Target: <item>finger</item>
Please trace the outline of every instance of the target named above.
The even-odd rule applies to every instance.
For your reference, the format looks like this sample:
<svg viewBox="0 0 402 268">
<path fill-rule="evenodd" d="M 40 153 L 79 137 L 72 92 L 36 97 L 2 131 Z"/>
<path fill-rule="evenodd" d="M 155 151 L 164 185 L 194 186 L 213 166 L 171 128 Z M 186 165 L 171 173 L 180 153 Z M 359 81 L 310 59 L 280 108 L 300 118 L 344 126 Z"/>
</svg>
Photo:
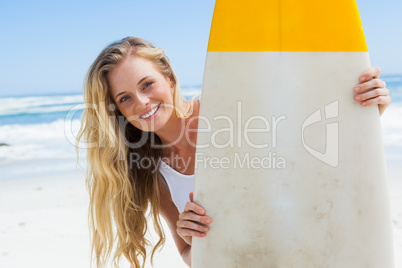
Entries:
<svg viewBox="0 0 402 268">
<path fill-rule="evenodd" d="M 369 91 L 362 93 L 356 95 L 355 98 L 356 101 L 362 101 L 374 98 L 380 96 L 388 96 L 389 94 L 389 90 L 386 88 L 376 88 L 378 89 L 373 89 Z"/>
<path fill-rule="evenodd" d="M 370 89 L 375 88 L 384 88 L 386 87 L 386 83 L 382 80 L 377 78 L 364 83 L 362 83 L 354 87 L 354 91 L 357 93 L 359 92 L 363 92 Z"/>
<path fill-rule="evenodd" d="M 209 229 L 209 227 L 205 225 L 196 223 L 192 221 L 180 221 L 180 220 L 176 222 L 177 227 L 182 228 L 188 229 L 195 230 L 202 232 L 207 232 Z"/>
<path fill-rule="evenodd" d="M 179 214 L 179 220 L 185 221 L 186 220 L 194 221 L 197 222 L 201 223 L 208 224 L 212 222 L 212 220 L 210 217 L 206 216 L 201 216 L 193 212 L 184 212 Z"/>
<path fill-rule="evenodd" d="M 192 191 L 189 195 L 189 198 L 192 203 L 193 201 L 193 193 Z"/>
<path fill-rule="evenodd" d="M 207 234 L 206 233 L 193 230 L 189 229 L 177 228 L 177 230 L 176 230 L 179 235 L 183 237 L 188 236 L 192 236 L 203 237 Z"/>
<path fill-rule="evenodd" d="M 379 96 L 362 102 L 361 103 L 362 106 L 369 106 L 378 104 L 383 105 L 389 104 L 391 101 L 391 97 L 389 96 Z"/>
<path fill-rule="evenodd" d="M 360 76 L 359 80 L 362 82 L 369 80 L 372 78 L 379 78 L 379 77 L 381 73 L 381 69 L 378 67 L 373 67 L 369 69 Z"/>
<path fill-rule="evenodd" d="M 193 211 L 201 215 L 204 215 L 205 211 L 202 207 L 198 205 L 193 202 L 187 202 L 185 206 L 184 212 L 185 211 Z"/>
</svg>

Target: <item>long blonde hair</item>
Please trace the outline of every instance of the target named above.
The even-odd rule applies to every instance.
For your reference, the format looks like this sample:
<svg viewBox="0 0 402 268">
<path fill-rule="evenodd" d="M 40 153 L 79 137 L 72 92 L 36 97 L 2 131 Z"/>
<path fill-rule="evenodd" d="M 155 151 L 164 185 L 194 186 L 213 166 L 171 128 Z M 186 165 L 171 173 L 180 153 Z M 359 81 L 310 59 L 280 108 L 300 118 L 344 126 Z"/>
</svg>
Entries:
<svg viewBox="0 0 402 268">
<path fill-rule="evenodd" d="M 86 185 L 90 196 L 89 215 L 89 223 L 91 231 L 91 265 L 94 252 L 97 267 L 104 267 L 110 257 L 114 243 L 115 235 L 113 229 L 112 220 L 116 224 L 117 234 L 117 248 L 112 260 L 116 268 L 122 255 L 135 267 L 144 267 L 146 258 L 146 248 L 151 244 L 145 237 L 147 230 L 147 223 L 146 212 L 150 203 L 151 207 L 150 212 L 152 216 L 155 230 L 160 238 L 152 250 L 151 259 L 152 264 L 155 251 L 164 245 L 165 237 L 159 216 L 160 208 L 160 199 L 158 170 L 159 161 L 151 161 L 149 168 L 130 168 L 128 161 L 130 154 L 136 153 L 141 157 L 148 157 L 159 160 L 162 154 L 160 149 L 151 146 L 151 139 L 157 144 L 161 144 L 159 137 L 153 132 L 146 133 L 135 127 L 127 121 L 115 120 L 124 116 L 115 108 L 108 84 L 107 75 L 114 67 L 127 57 L 131 55 L 136 55 L 152 61 L 163 75 L 172 79 L 174 83 L 173 99 L 177 118 L 188 118 L 193 112 L 193 98 L 188 106 L 183 106 L 184 98 L 181 93 L 178 81 L 163 50 L 155 47 L 147 41 L 133 37 L 128 37 L 110 45 L 103 50 L 90 67 L 85 80 L 84 97 L 86 108 L 83 113 L 76 145 L 83 139 L 89 145 L 87 149 L 87 164 Z M 134 148 L 128 145 L 138 142 L 144 134 L 149 136 L 145 144 L 138 148 Z"/>
</svg>

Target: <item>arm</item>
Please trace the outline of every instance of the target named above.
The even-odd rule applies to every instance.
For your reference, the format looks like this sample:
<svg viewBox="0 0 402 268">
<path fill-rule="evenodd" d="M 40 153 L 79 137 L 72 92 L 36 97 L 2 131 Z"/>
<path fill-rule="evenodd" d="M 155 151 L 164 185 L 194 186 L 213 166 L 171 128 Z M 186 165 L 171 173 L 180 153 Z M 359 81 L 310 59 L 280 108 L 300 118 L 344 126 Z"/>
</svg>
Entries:
<svg viewBox="0 0 402 268">
<path fill-rule="evenodd" d="M 182 257 L 185 263 L 190 267 L 191 267 L 191 245 L 188 245 L 183 251 L 181 254 Z"/>
<path fill-rule="evenodd" d="M 176 223 L 179 219 L 179 213 L 171 198 L 169 190 L 167 186 L 160 182 L 159 188 L 160 188 L 161 199 L 161 203 L 160 214 L 164 219 L 168 225 L 168 226 L 177 248 L 181 255 L 185 263 L 190 266 L 191 264 L 188 259 L 183 257 L 184 250 L 191 251 L 185 248 L 192 247 L 186 243 L 178 234 L 176 230 Z"/>
<path fill-rule="evenodd" d="M 182 257 L 183 261 L 190 267 L 191 267 L 191 245 L 187 244 L 187 242 L 180 237 L 177 232 L 177 228 L 176 223 L 179 219 L 179 213 L 173 202 L 165 202 L 171 204 L 165 204 L 163 209 L 161 209 L 161 214 L 165 221 L 167 222 L 168 226 L 177 248 Z"/>
<path fill-rule="evenodd" d="M 196 221 L 203 221 L 211 218 L 199 215 L 194 212 L 195 211 L 203 208 L 192 202 L 192 193 L 190 193 L 190 198 L 191 202 L 186 203 L 185 211 L 179 214 L 179 213 L 171 198 L 169 190 L 166 186 L 160 183 L 161 195 L 161 206 L 160 213 L 167 223 L 178 250 L 182 257 L 184 262 L 191 268 L 191 237 L 194 236 L 203 237 L 208 230 L 201 230 L 206 226 Z"/>
<path fill-rule="evenodd" d="M 361 105 L 364 106 L 378 105 L 380 115 L 382 115 L 391 102 L 391 98 L 389 95 L 389 91 L 386 87 L 386 84 L 383 80 L 379 79 L 381 71 L 379 67 L 373 67 L 368 70 L 362 74 L 359 78 L 360 84 L 356 85 L 353 89 L 356 94 L 354 98 L 356 102 L 357 101 L 361 102 Z"/>
</svg>

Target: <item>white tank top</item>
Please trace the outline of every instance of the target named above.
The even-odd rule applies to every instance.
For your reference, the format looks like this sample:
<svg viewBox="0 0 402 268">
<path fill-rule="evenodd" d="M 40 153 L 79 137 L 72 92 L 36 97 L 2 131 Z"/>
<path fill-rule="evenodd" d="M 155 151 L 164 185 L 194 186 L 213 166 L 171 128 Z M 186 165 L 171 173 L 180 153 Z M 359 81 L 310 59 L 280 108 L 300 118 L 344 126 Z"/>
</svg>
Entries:
<svg viewBox="0 0 402 268">
<path fill-rule="evenodd" d="M 193 190 L 194 179 L 194 175 L 186 175 L 182 174 L 175 170 L 167 164 L 165 162 L 161 161 L 159 168 L 159 170 L 162 175 L 167 183 L 172 199 L 179 212 L 179 213 L 183 212 L 186 204 L 189 200 L 189 195 Z"/>
<path fill-rule="evenodd" d="M 180 213 L 184 211 L 186 203 L 190 201 L 189 196 L 190 193 L 193 192 L 194 179 L 194 175 L 186 175 L 182 174 L 175 170 L 163 161 L 162 160 L 159 169 L 160 173 L 161 173 L 168 185 L 172 200 Z M 201 95 L 199 94 L 194 97 L 200 101 L 201 101 Z"/>
</svg>

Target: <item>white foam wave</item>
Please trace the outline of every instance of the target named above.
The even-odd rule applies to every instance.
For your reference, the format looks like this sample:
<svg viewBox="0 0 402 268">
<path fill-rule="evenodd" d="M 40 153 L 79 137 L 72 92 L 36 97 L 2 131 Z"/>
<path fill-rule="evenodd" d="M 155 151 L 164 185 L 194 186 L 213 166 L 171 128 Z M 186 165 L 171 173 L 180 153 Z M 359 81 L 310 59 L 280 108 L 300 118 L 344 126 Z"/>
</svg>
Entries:
<svg viewBox="0 0 402 268">
<path fill-rule="evenodd" d="M 61 105 L 57 106 L 39 107 L 33 107 L 28 109 L 26 108 L 3 111 L 3 113 L 0 113 L 0 115 L 11 115 L 32 114 L 39 114 L 57 112 L 66 112 L 72 110 L 80 110 L 79 105 L 73 104 L 75 105 Z"/>
<path fill-rule="evenodd" d="M 73 133 L 67 134 L 65 132 L 65 121 L 60 119 L 54 122 L 46 124 L 20 125 L 8 125 L 0 126 L 0 142 L 9 144 L 11 146 L 4 146 L 0 147 L 0 160 L 4 161 L 13 160 L 46 159 L 73 159 L 76 157 L 75 152 L 75 146 L 68 141 L 70 140 L 74 140 L 74 137 L 68 137 L 68 135 L 74 135 Z M 74 130 L 78 130 L 80 124 L 80 120 L 72 120 L 71 124 Z"/>
<path fill-rule="evenodd" d="M 54 96 L 23 97 L 18 97 L 0 98 L 0 115 L 7 115 L 23 113 L 32 113 L 36 109 L 45 112 L 46 109 L 51 109 L 51 107 L 56 106 L 64 107 L 65 110 L 68 104 L 81 103 L 83 102 L 83 95 L 76 95 Z M 57 109 L 62 109 L 60 108 L 54 108 Z"/>
</svg>

